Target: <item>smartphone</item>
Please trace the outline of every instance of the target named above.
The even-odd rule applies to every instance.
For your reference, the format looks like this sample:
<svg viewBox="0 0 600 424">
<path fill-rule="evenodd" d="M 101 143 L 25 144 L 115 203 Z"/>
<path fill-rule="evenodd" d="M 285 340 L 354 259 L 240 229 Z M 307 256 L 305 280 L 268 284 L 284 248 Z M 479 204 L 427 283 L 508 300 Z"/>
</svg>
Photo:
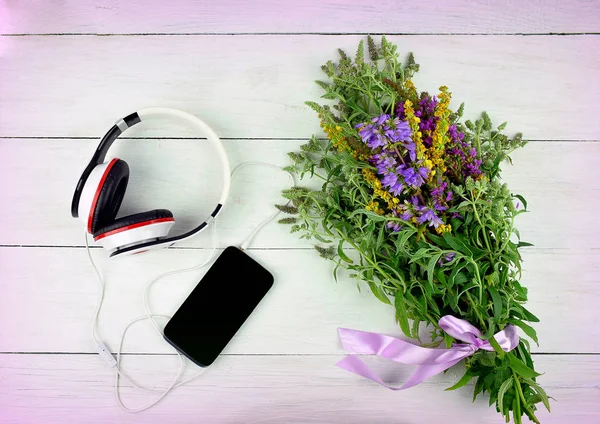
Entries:
<svg viewBox="0 0 600 424">
<path fill-rule="evenodd" d="M 225 249 L 166 325 L 164 331 L 164 339 L 201 368 L 212 364 L 273 285 L 274 279 L 271 273 L 238 248 L 231 246 Z"/>
</svg>

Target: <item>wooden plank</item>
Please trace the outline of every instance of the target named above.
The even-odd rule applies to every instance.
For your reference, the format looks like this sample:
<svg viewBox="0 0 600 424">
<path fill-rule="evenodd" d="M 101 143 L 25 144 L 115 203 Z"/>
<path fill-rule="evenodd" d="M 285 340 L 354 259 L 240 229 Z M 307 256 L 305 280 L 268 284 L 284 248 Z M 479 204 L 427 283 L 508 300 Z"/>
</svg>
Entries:
<svg viewBox="0 0 600 424">
<path fill-rule="evenodd" d="M 333 57 L 339 46 L 353 53 L 361 36 L 308 36 L 165 36 L 61 37 L 33 36 L 3 38 L 3 60 L 0 64 L 0 137 L 98 137 L 117 119 L 147 105 L 161 105 L 181 108 L 204 118 L 224 137 L 259 137 L 304 138 L 319 130 L 317 117 L 302 102 L 316 99 L 322 94 L 312 80 L 324 78 L 319 66 Z M 600 124 L 595 112 L 600 100 L 597 76 L 600 72 L 600 57 L 589 53 L 600 49 L 600 37 L 572 36 L 505 37 L 394 36 L 389 38 L 399 44 L 403 56 L 412 49 L 422 69 L 415 81 L 421 89 L 435 91 L 442 83 L 450 87 L 456 100 L 467 103 L 467 117 L 476 117 L 484 108 L 497 120 L 509 120 L 509 132 L 523 131 L 529 139 L 596 140 L 600 131 Z M 141 135 L 185 136 L 195 133 L 171 131 L 165 132 L 136 132 Z"/>
<path fill-rule="evenodd" d="M 1 355 L 0 360 L 0 423 L 7 424 L 85 422 L 90 424 L 111 422 L 128 423 L 186 422 L 233 423 L 319 423 L 342 422 L 351 424 L 366 423 L 410 423 L 438 421 L 451 424 L 470 423 L 498 423 L 500 418 L 484 397 L 472 404 L 472 385 L 454 392 L 442 391 L 460 378 L 460 366 L 407 391 L 393 392 L 344 371 L 334 366 L 338 356 L 228 356 L 219 358 L 201 377 L 171 393 L 155 407 L 141 414 L 131 415 L 123 411 L 115 404 L 113 372 L 93 355 Z M 538 416 L 543 423 L 590 423 L 599 421 L 597 378 L 600 372 L 600 356 L 535 356 L 536 367 L 547 372 L 538 380 L 553 399 L 551 403 L 552 414 L 540 409 Z M 134 356 L 125 358 L 124 365 L 141 385 L 165 385 L 179 366 L 173 357 Z M 410 368 L 373 358 L 366 359 L 389 380 L 400 383 L 406 379 Z M 131 407 L 145 405 L 153 396 L 125 386 L 122 391 L 125 402 Z"/>
<path fill-rule="evenodd" d="M 98 140 L 44 140 L 0 139 L 0 157 L 4 158 L 0 191 L 7 207 L 0 208 L 0 245 L 82 246 L 84 225 L 71 217 L 69 210 L 74 187 Z M 600 248 L 600 241 L 591 235 L 600 233 L 600 221 L 590 218 L 589 213 L 599 207 L 597 182 L 600 178 L 600 143 L 568 142 L 534 142 L 514 154 L 514 166 L 504 165 L 505 179 L 511 189 L 527 198 L 531 212 L 518 218 L 518 226 L 524 239 L 541 248 Z M 191 140 L 125 140 L 117 143 L 110 153 L 125 160 L 130 164 L 131 177 L 123 208 L 123 214 L 159 208 L 171 209 L 177 218 L 176 231 L 184 232 L 209 215 L 218 199 L 221 183 L 213 177 L 219 174 L 220 168 L 205 141 Z M 285 175 L 272 168 L 252 167 L 242 169 L 234 179 L 230 202 L 219 219 L 219 246 L 239 244 L 259 223 L 273 212 L 273 204 L 283 202 L 279 191 L 289 184 Z M 282 166 L 290 164 L 285 152 L 297 150 L 302 141 L 290 140 L 226 140 L 225 145 L 233 166 L 246 161 L 262 161 Z M 267 248 L 311 247 L 311 243 L 299 240 L 296 234 L 289 234 L 289 227 L 273 222 L 265 227 L 254 240 L 252 247 Z M 199 236 L 180 245 L 190 247 L 211 247 L 211 237 Z M 320 184 L 315 181 L 300 184 Z"/>
<path fill-rule="evenodd" d="M 149 4 L 141 0 L 122 2 L 115 0 L 97 0 L 93 2 L 63 1 L 55 5 L 42 0 L 24 2 L 0 2 L 0 14 L 5 18 L 0 33 L 6 34 L 39 33 L 183 33 L 288 33 L 292 32 L 343 33 L 467 33 L 480 34 L 501 33 L 596 32 L 600 31 L 598 11 L 600 4 L 597 0 L 585 1 L 540 2 L 536 0 L 483 2 L 460 0 L 431 3 L 414 0 L 399 2 L 387 0 L 379 1 L 376 6 L 354 0 L 329 0 L 292 3 L 267 0 L 248 2 L 237 2 L 233 0 L 213 1 L 176 0 Z"/>
<path fill-rule="evenodd" d="M 252 250 L 249 254 L 272 272 L 276 281 L 273 289 L 227 348 L 226 353 L 261 354 L 322 354 L 341 353 L 337 337 L 337 327 L 346 327 L 401 335 L 400 330 L 394 322 L 394 309 L 375 299 L 365 285 L 359 293 L 355 282 L 341 273 L 337 285 L 332 278 L 333 263 L 321 259 L 313 250 Z M 83 248 L 0 248 L 0 322 L 11 323 L 0 327 L 0 352 L 94 352 L 90 324 L 98 296 L 98 283 Z M 600 321 L 600 309 L 596 306 L 600 295 L 600 263 L 598 250 L 558 250 L 554 251 L 527 249 L 524 253 L 524 274 L 521 282 L 529 288 L 529 309 L 542 320 L 534 326 L 539 333 L 540 347 L 533 347 L 535 352 L 572 353 L 600 353 L 600 334 L 594 323 Z M 93 252 L 107 281 L 106 302 L 100 318 L 101 337 L 114 349 L 126 324 L 143 313 L 142 296 L 145 284 L 163 272 L 192 266 L 206 259 L 207 251 L 173 249 L 117 260 L 107 260 L 105 255 L 97 250 Z M 151 305 L 157 313 L 172 314 L 206 271 L 200 271 L 170 277 L 156 284 L 152 292 Z M 126 352 L 171 352 L 163 340 L 145 323 L 133 328 L 124 347 Z M 227 296 L 229 288 L 224 284 L 223 296 Z"/>
</svg>

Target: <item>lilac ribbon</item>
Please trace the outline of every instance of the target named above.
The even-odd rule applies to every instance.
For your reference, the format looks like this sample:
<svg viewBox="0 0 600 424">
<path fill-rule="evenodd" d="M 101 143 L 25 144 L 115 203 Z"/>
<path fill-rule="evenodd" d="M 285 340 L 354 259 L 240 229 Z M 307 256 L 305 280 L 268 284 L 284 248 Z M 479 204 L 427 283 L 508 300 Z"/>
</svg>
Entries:
<svg viewBox="0 0 600 424">
<path fill-rule="evenodd" d="M 336 364 L 341 368 L 364 377 L 393 390 L 403 390 L 414 386 L 433 376 L 442 372 L 475 353 L 479 349 L 495 351 L 487 340 L 482 340 L 480 331 L 468 322 L 450 315 L 445 315 L 438 322 L 440 328 L 455 339 L 465 342 L 467 344 L 455 344 L 447 349 L 421 347 L 406 341 L 382 334 L 342 328 L 338 329 L 341 341 L 345 350 L 359 354 L 372 354 L 386 358 L 396 362 L 418 366 L 412 376 L 400 387 L 392 387 L 388 385 L 358 357 L 351 355 L 347 356 Z M 519 340 L 516 327 L 509 325 L 493 336 L 503 350 L 508 352 L 517 347 Z"/>
</svg>

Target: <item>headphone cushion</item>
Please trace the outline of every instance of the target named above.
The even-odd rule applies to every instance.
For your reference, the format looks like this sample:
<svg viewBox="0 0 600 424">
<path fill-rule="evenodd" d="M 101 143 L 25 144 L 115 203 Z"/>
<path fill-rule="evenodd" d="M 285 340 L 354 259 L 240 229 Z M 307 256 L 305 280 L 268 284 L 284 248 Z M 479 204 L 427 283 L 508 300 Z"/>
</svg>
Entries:
<svg viewBox="0 0 600 424">
<path fill-rule="evenodd" d="M 174 218 L 172 212 L 166 209 L 157 209 L 149 211 L 138 213 L 119 218 L 113 221 L 105 226 L 98 229 L 93 233 L 93 237 L 96 238 L 106 233 L 143 223 L 157 220 Z"/>
<path fill-rule="evenodd" d="M 93 211 L 91 228 L 92 233 L 96 233 L 98 229 L 106 226 L 114 221 L 124 197 L 128 182 L 129 176 L 129 165 L 123 160 L 118 159 L 110 169 L 102 186 L 96 203 Z"/>
</svg>

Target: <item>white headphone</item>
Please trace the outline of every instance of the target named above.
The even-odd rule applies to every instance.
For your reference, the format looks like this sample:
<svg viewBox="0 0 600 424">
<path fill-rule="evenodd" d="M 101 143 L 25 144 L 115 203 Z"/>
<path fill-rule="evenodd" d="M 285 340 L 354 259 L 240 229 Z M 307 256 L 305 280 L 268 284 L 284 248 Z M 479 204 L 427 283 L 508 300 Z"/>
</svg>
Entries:
<svg viewBox="0 0 600 424">
<path fill-rule="evenodd" d="M 231 171 L 228 158 L 222 143 L 213 130 L 204 122 L 191 114 L 175 109 L 159 107 L 152 107 L 139 110 L 119 120 L 103 137 L 91 160 L 85 169 L 76 187 L 71 206 L 72 217 L 79 217 L 87 227 L 87 232 L 93 235 L 94 239 L 110 252 L 110 257 L 140 253 L 152 249 L 171 246 L 178 241 L 186 239 L 202 231 L 221 211 L 229 194 L 231 179 Z M 143 121 L 158 116 L 166 116 L 180 119 L 193 125 L 202 132 L 217 150 L 222 166 L 223 186 L 219 202 L 209 217 L 199 225 L 186 233 L 168 237 L 169 232 L 174 223 L 173 215 L 167 208 L 138 213 L 120 218 L 115 218 L 124 197 L 129 177 L 129 167 L 125 161 L 117 158 L 105 162 L 107 152 L 115 140 L 129 128 Z"/>
</svg>

